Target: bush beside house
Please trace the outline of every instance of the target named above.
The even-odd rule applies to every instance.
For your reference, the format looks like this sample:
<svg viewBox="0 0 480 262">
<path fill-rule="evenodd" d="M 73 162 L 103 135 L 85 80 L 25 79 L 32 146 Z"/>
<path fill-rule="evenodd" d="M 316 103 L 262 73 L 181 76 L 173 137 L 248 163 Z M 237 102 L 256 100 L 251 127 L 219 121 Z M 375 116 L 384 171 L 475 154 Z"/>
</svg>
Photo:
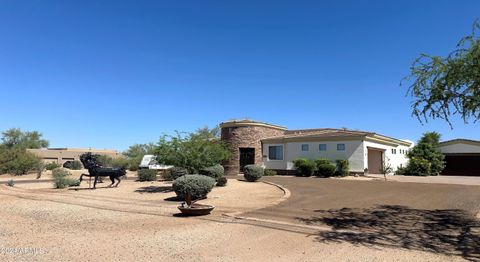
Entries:
<svg viewBox="0 0 480 262">
<path fill-rule="evenodd" d="M 244 177 L 247 181 L 252 182 L 254 182 L 260 179 L 264 174 L 264 168 L 260 166 L 254 165 L 246 165 L 244 168 Z"/>
<path fill-rule="evenodd" d="M 293 162 L 297 172 L 297 176 L 308 177 L 313 175 L 316 169 L 316 165 L 314 161 L 309 159 L 301 158 L 299 158 L 293 161 Z"/>
<path fill-rule="evenodd" d="M 440 174 L 445 167 L 444 156 L 438 149 L 439 142 L 441 137 L 439 133 L 433 132 L 428 132 L 423 134 L 423 135 L 416 145 L 408 152 L 407 157 L 409 158 L 409 162 L 407 166 L 403 168 L 398 169 L 395 173 L 397 175 L 420 176 L 435 176 Z"/>
</svg>

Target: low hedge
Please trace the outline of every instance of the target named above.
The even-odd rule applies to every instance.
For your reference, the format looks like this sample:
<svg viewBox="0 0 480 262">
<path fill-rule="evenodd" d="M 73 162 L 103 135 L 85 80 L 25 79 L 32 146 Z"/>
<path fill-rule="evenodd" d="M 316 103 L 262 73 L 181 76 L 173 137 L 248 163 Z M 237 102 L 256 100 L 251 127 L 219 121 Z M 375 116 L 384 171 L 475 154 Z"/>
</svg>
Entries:
<svg viewBox="0 0 480 262">
<path fill-rule="evenodd" d="M 254 182 L 260 179 L 264 174 L 264 168 L 256 165 L 248 165 L 244 167 L 244 177 L 247 181 L 252 182 Z"/>
<path fill-rule="evenodd" d="M 334 176 L 336 170 L 336 166 L 334 164 L 330 163 L 325 163 L 317 166 L 317 169 L 315 173 L 316 176 L 325 177 L 329 177 Z"/>
<path fill-rule="evenodd" d="M 277 174 L 278 173 L 274 170 L 269 169 L 265 169 L 264 174 L 264 176 L 276 176 Z"/>
<path fill-rule="evenodd" d="M 157 170 L 149 169 L 141 169 L 137 171 L 138 180 L 141 181 L 156 181 L 157 177 Z"/>
<path fill-rule="evenodd" d="M 172 187 L 178 198 L 183 199 L 185 194 L 188 193 L 191 195 L 192 199 L 197 199 L 206 198 L 208 194 L 212 189 L 215 185 L 215 179 L 207 176 L 201 175 L 184 175 L 174 180 Z"/>
<path fill-rule="evenodd" d="M 293 162 L 295 167 L 297 171 L 297 176 L 308 177 L 313 175 L 317 167 L 315 162 L 313 160 L 302 158 L 298 158 L 300 159 L 295 159 Z"/>
</svg>

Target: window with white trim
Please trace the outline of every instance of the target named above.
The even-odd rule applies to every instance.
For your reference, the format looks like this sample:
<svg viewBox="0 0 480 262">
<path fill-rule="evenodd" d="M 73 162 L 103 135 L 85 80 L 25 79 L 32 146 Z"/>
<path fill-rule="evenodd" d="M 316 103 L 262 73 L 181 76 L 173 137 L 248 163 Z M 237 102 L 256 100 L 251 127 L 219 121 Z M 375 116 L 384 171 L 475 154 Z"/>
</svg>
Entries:
<svg viewBox="0 0 480 262">
<path fill-rule="evenodd" d="M 309 151 L 309 145 L 307 144 L 302 144 L 301 146 L 301 150 L 304 151 Z"/>
<path fill-rule="evenodd" d="M 345 151 L 345 144 L 337 144 L 337 151 Z"/>
<path fill-rule="evenodd" d="M 319 144 L 319 151 L 326 151 L 327 149 L 327 145 L 325 144 Z"/>
<path fill-rule="evenodd" d="M 279 146 L 269 146 L 269 160 L 283 160 L 283 146 L 281 145 L 277 145 Z"/>
</svg>

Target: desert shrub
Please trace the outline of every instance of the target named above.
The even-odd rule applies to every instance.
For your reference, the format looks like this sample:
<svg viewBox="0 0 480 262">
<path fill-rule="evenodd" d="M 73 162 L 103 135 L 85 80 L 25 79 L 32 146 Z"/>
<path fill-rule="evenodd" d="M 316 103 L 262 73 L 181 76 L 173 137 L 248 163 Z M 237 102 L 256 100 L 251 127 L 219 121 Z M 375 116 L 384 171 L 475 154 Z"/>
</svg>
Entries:
<svg viewBox="0 0 480 262">
<path fill-rule="evenodd" d="M 394 175 L 405 175 L 406 171 L 406 167 L 398 167 L 396 171 L 395 170 Z"/>
<path fill-rule="evenodd" d="M 175 167 L 171 168 L 171 176 L 173 180 L 175 180 L 180 177 L 188 174 L 188 170 L 186 168 L 180 167 Z"/>
<path fill-rule="evenodd" d="M 302 158 L 298 158 L 293 161 L 295 167 L 297 171 L 297 176 L 308 177 L 312 175 L 316 169 L 316 165 L 314 161 L 309 159 Z"/>
<path fill-rule="evenodd" d="M 52 176 L 54 180 L 54 188 L 61 189 L 71 186 L 78 186 L 81 182 L 77 179 L 70 178 L 71 174 L 68 170 L 67 170 L 63 168 L 57 168 L 53 170 L 52 171 Z"/>
<path fill-rule="evenodd" d="M 73 170 L 81 170 L 83 167 L 80 161 L 76 160 L 72 160 L 74 161 L 68 161 L 64 163 L 63 167 L 66 168 Z"/>
<path fill-rule="evenodd" d="M 199 175 L 184 175 L 174 180 L 172 187 L 176 194 L 180 199 L 184 199 L 184 194 L 189 193 L 193 199 L 198 199 L 205 198 L 210 191 L 211 191 L 215 184 L 215 179 L 207 176 Z"/>
<path fill-rule="evenodd" d="M 343 177 L 348 176 L 349 172 L 349 164 L 348 160 L 336 160 L 336 165 L 335 176 Z"/>
<path fill-rule="evenodd" d="M 112 157 L 105 155 L 97 155 L 97 160 L 101 166 L 105 167 L 120 168 L 127 169 L 129 165 L 129 160 L 124 157 L 121 156 L 117 157 Z"/>
<path fill-rule="evenodd" d="M 264 176 L 276 176 L 277 174 L 278 173 L 274 170 L 269 169 L 265 169 L 264 174 Z"/>
<path fill-rule="evenodd" d="M 173 179 L 171 174 L 171 170 L 165 170 L 165 171 L 161 173 L 161 176 L 163 180 L 168 181 L 172 181 Z"/>
<path fill-rule="evenodd" d="M 15 183 L 14 180 L 11 179 L 7 181 L 6 185 L 12 187 L 13 187 Z"/>
<path fill-rule="evenodd" d="M 322 177 L 330 177 L 334 175 L 336 170 L 336 166 L 333 164 L 329 162 L 330 163 L 324 163 L 317 166 L 317 170 L 315 174 L 316 175 Z"/>
<path fill-rule="evenodd" d="M 321 165 L 329 164 L 333 164 L 332 163 L 329 159 L 322 158 L 321 158 L 314 160 L 314 161 L 317 167 Z"/>
<path fill-rule="evenodd" d="M 411 157 L 407 167 L 405 169 L 404 175 L 409 176 L 426 176 L 432 175 L 436 174 L 432 172 L 432 164 L 427 160 L 423 158 Z"/>
<path fill-rule="evenodd" d="M 45 163 L 45 168 L 46 170 L 50 170 L 50 171 L 56 168 L 60 167 L 61 166 L 57 163 L 55 162 L 51 162 L 46 164 Z"/>
<path fill-rule="evenodd" d="M 221 177 L 225 176 L 224 175 L 224 169 L 222 165 L 218 164 L 216 165 L 204 168 L 202 168 L 199 172 L 200 175 L 203 175 L 211 177 L 217 180 Z"/>
<path fill-rule="evenodd" d="M 5 150 L 1 149 L 0 156 L 0 173 L 9 173 L 17 176 L 22 175 L 26 175 L 30 171 L 34 171 L 32 170 L 38 171 L 42 164 L 41 160 L 33 154 L 29 152 L 27 152 L 23 149 L 7 149 Z"/>
<path fill-rule="evenodd" d="M 254 182 L 260 179 L 264 174 L 264 168 L 260 166 L 254 165 L 246 165 L 244 168 L 244 177 L 247 181 L 252 182 Z"/>
<path fill-rule="evenodd" d="M 224 176 L 223 176 L 217 179 L 217 181 L 216 186 L 220 186 L 221 187 L 226 186 L 226 185 L 228 181 L 228 179 Z"/>
<path fill-rule="evenodd" d="M 138 180 L 141 181 L 156 181 L 157 171 L 158 170 L 148 169 L 142 169 L 137 172 Z"/>
</svg>

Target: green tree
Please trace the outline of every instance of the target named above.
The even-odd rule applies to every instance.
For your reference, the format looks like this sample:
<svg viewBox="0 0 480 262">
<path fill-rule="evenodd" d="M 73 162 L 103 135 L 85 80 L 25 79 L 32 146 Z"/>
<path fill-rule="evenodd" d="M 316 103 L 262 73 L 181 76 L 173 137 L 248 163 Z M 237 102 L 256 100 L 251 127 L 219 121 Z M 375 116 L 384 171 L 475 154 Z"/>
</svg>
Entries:
<svg viewBox="0 0 480 262">
<path fill-rule="evenodd" d="M 25 149 L 30 148 L 43 148 L 48 147 L 49 143 L 48 141 L 42 138 L 42 134 L 36 131 L 25 131 L 25 132 L 18 128 L 12 128 L 2 132 L 2 145 L 8 148 L 21 148 Z"/>
<path fill-rule="evenodd" d="M 480 119 L 480 37 L 477 35 L 480 28 L 480 20 L 477 20 L 473 26 L 472 34 L 461 39 L 457 45 L 458 48 L 445 57 L 423 54 L 414 61 L 410 69 L 412 73 L 403 80 L 401 80 L 409 83 L 408 94 L 412 96 L 413 100 L 412 107 L 412 115 L 416 116 L 420 122 L 427 122 L 429 117 L 433 119 L 438 118 L 446 120 L 452 128 L 453 127 L 450 121 L 450 115 L 460 115 L 466 124 L 471 118 L 475 122 Z"/>
<path fill-rule="evenodd" d="M 217 136 L 218 131 L 214 129 L 202 128 L 193 133 L 188 133 L 176 132 L 174 136 L 166 135 L 162 136 L 155 150 L 155 155 L 157 155 L 157 162 L 187 168 L 191 173 L 198 172 L 201 168 L 217 165 L 230 158 L 231 154 L 227 146 Z"/>
<path fill-rule="evenodd" d="M 439 142 L 441 137 L 439 133 L 435 132 L 428 132 L 423 134 L 423 135 L 416 145 L 409 151 L 407 155 L 409 159 L 409 163 L 406 168 L 405 173 L 408 175 L 426 176 L 433 175 L 439 175 L 445 167 L 444 156 L 438 149 Z"/>
<path fill-rule="evenodd" d="M 125 151 L 122 154 L 126 157 L 128 162 L 128 166 L 131 171 L 133 171 L 137 170 L 139 166 L 144 155 L 150 154 L 154 154 L 155 148 L 155 144 L 151 143 L 147 143 L 149 144 L 135 144 L 131 146 Z"/>
<path fill-rule="evenodd" d="M 41 160 L 37 158 L 34 154 L 27 152 L 26 149 L 31 148 L 40 148 L 48 146 L 48 141 L 42 138 L 42 134 L 36 131 L 27 131 L 25 132 L 17 128 L 13 128 L 0 133 L 2 134 L 0 148 L 0 173 L 11 173 L 17 175 L 21 175 L 26 174 L 30 171 L 34 170 L 41 174 L 43 167 Z"/>
</svg>

